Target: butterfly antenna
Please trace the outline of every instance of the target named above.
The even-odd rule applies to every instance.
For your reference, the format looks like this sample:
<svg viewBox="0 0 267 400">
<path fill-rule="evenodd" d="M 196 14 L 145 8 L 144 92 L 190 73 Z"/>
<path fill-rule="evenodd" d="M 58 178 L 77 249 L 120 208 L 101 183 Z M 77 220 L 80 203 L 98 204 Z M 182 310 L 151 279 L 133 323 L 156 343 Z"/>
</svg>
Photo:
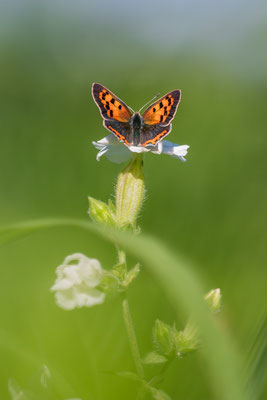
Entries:
<svg viewBox="0 0 267 400">
<path fill-rule="evenodd" d="M 133 114 L 135 112 L 128 104 L 127 106 L 131 111 Z"/>
<path fill-rule="evenodd" d="M 144 107 L 145 107 L 155 99 L 159 97 L 161 95 L 159 93 L 157 94 L 150 100 L 144 105 L 143 105 L 139 111 L 138 110 L 139 114 Z"/>
</svg>

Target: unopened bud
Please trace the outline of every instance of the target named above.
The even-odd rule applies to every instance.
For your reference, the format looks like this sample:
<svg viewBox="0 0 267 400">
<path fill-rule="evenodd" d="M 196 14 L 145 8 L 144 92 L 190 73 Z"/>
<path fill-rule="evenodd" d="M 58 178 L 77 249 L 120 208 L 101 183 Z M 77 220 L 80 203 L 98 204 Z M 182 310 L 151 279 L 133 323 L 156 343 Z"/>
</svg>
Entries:
<svg viewBox="0 0 267 400">
<path fill-rule="evenodd" d="M 114 226 L 116 223 L 116 217 L 113 211 L 110 206 L 103 202 L 95 199 L 92 197 L 88 197 L 89 203 L 89 213 L 92 219 L 96 222 Z"/>
<path fill-rule="evenodd" d="M 219 312 L 221 309 L 222 297 L 221 292 L 219 288 L 215 289 L 213 289 L 205 296 L 205 300 L 207 303 L 212 312 L 215 313 Z"/>
<path fill-rule="evenodd" d="M 172 329 L 169 325 L 159 320 L 156 320 L 153 329 L 153 341 L 156 348 L 159 352 L 165 355 L 169 355 L 174 349 L 174 343 Z"/>
<path fill-rule="evenodd" d="M 136 154 L 126 168 L 119 174 L 117 183 L 116 192 L 116 214 L 118 223 L 121 227 L 129 225 L 135 226 L 136 219 L 144 198 L 145 187 L 144 186 L 144 178 L 142 170 L 142 163 L 143 165 L 142 155 Z"/>
</svg>

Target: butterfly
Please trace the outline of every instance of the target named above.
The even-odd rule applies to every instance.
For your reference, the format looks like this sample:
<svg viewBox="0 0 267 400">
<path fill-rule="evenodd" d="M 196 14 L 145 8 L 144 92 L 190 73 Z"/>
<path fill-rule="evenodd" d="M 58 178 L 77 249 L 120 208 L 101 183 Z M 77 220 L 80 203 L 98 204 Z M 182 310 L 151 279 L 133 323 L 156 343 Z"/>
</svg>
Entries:
<svg viewBox="0 0 267 400">
<path fill-rule="evenodd" d="M 171 132 L 171 122 L 174 117 L 181 98 L 181 90 L 174 90 L 168 93 L 152 104 L 141 114 L 132 110 L 121 100 L 108 89 L 102 85 L 97 83 L 93 83 L 92 88 L 92 96 L 98 107 L 103 118 L 103 125 L 117 137 L 121 141 L 127 146 L 138 146 L 144 147 L 148 145 L 155 145 L 167 135 Z"/>
</svg>

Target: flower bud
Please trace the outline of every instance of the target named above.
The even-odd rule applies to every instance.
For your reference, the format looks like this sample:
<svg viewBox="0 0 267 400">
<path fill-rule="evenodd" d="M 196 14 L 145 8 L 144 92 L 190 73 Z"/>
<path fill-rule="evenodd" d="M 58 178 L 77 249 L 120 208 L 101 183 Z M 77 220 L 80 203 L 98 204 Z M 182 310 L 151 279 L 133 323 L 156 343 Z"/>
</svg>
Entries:
<svg viewBox="0 0 267 400">
<path fill-rule="evenodd" d="M 156 320 L 153 329 L 153 341 L 156 349 L 161 353 L 165 355 L 169 355 L 174 349 L 174 345 L 172 327 L 167 324 L 159 320 Z"/>
<path fill-rule="evenodd" d="M 109 202 L 109 205 L 101 201 L 97 200 L 92 197 L 88 197 L 89 203 L 89 213 L 91 218 L 96 222 L 105 224 L 110 225 L 115 225 L 116 223 L 116 217 L 111 206 L 111 203 L 114 208 L 113 202 Z"/>
<path fill-rule="evenodd" d="M 213 313 L 216 313 L 220 311 L 221 309 L 222 297 L 221 292 L 219 288 L 215 289 L 213 289 L 205 296 L 205 300 L 207 303 L 210 309 Z"/>
<path fill-rule="evenodd" d="M 173 335 L 175 344 L 176 352 L 175 352 L 177 357 L 182 357 L 189 353 L 190 352 L 195 351 L 199 346 L 199 341 L 198 332 L 194 324 L 190 321 L 189 321 L 183 331 L 177 331 L 175 327 L 173 329 Z"/>
<path fill-rule="evenodd" d="M 142 170 L 142 163 L 143 165 L 142 155 L 137 154 L 131 161 L 125 169 L 119 174 L 117 183 L 116 192 L 116 211 L 117 221 L 120 227 L 126 226 L 130 224 L 131 226 L 135 227 L 136 219 L 141 207 L 144 197 L 145 188 L 144 185 L 144 178 Z"/>
</svg>

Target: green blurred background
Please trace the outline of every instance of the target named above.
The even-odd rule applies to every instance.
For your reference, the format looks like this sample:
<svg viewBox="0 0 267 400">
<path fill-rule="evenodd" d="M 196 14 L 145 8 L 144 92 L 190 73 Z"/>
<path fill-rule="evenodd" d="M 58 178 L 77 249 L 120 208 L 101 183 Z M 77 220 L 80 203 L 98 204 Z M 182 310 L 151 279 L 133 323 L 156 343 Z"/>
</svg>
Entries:
<svg viewBox="0 0 267 400">
<path fill-rule="evenodd" d="M 96 162 L 96 151 L 90 143 L 106 135 L 99 112 L 91 97 L 90 90 L 92 82 L 101 82 L 136 110 L 158 92 L 162 94 L 177 88 L 182 89 L 182 99 L 168 139 L 176 143 L 190 145 L 187 164 L 169 157 L 147 154 L 145 158 L 146 198 L 140 219 L 141 230 L 159 237 L 175 251 L 191 260 L 207 291 L 216 287 L 221 287 L 224 301 L 224 328 L 232 336 L 241 354 L 246 352 L 254 330 L 264 311 L 266 300 L 266 118 L 267 73 L 266 36 L 267 11 L 263 1 L 188 1 L 142 2 L 66 0 L 46 1 L 20 0 L 0 2 L 1 123 L 0 162 L 0 225 L 31 219 L 49 217 L 87 218 L 88 194 L 104 201 L 113 195 L 116 177 L 122 166 L 112 164 L 104 158 Z M 107 374 L 102 371 L 134 369 L 122 320 L 119 300 L 115 299 L 96 308 L 67 312 L 57 308 L 49 289 L 55 280 L 55 269 L 68 254 L 79 252 L 99 259 L 107 269 L 117 260 L 115 250 L 99 238 L 71 229 L 58 229 L 37 234 L 5 246 L 0 251 L 1 269 L 0 292 L 1 315 L 0 332 L 0 399 L 8 399 L 8 378 L 15 378 L 22 387 L 32 389 L 40 368 L 45 363 L 52 373 L 55 399 L 78 397 L 85 400 L 135 399 L 135 384 Z M 151 350 L 151 328 L 156 317 L 170 324 L 176 317 L 161 288 L 144 267 L 139 278 L 130 290 L 130 300 L 142 355 Z M 195 354 L 172 365 L 162 386 L 174 399 L 214 399 L 201 356 Z M 176 327 L 183 328 L 187 316 L 181 315 Z"/>
</svg>

